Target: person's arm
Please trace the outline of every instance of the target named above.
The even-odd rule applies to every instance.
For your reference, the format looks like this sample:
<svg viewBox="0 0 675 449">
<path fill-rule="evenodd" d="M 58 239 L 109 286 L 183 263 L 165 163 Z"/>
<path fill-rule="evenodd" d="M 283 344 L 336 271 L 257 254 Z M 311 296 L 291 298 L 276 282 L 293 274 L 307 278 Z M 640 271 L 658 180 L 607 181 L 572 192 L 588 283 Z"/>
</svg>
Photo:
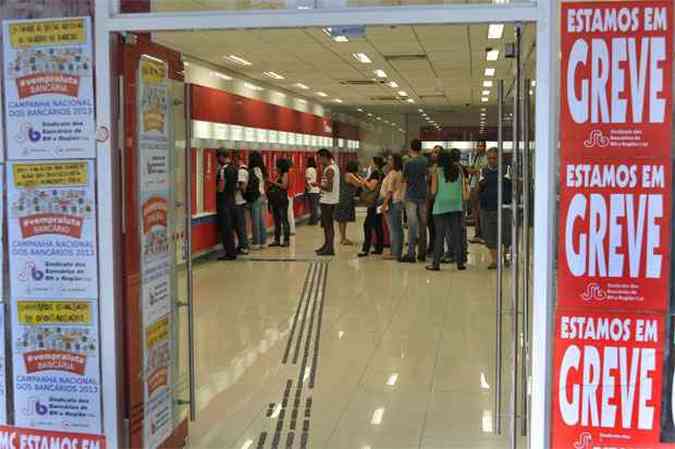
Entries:
<svg viewBox="0 0 675 449">
<path fill-rule="evenodd" d="M 382 206 L 382 211 L 386 213 L 389 209 L 392 198 L 397 186 L 397 181 L 398 177 L 396 175 L 392 175 L 392 179 L 388 189 L 385 193 L 385 195 Z"/>
<path fill-rule="evenodd" d="M 436 195 L 438 191 L 438 173 L 436 172 L 432 172 L 431 175 L 431 191 L 432 195 Z"/>
<path fill-rule="evenodd" d="M 359 177 L 354 174 L 350 173 L 347 173 L 346 176 L 345 180 L 347 183 L 352 185 L 356 187 L 363 187 L 363 180 Z"/>
<path fill-rule="evenodd" d="M 287 172 L 282 175 L 282 177 L 280 187 L 284 190 L 288 190 L 289 182 L 289 176 L 288 172 Z"/>
</svg>

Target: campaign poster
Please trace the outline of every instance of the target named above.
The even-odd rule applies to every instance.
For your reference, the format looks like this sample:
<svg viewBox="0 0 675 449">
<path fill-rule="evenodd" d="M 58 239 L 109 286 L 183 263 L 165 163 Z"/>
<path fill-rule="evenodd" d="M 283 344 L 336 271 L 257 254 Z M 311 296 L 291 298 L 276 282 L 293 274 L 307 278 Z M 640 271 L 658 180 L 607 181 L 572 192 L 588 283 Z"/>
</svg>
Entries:
<svg viewBox="0 0 675 449">
<path fill-rule="evenodd" d="M 170 179 L 172 172 L 171 141 L 172 135 L 169 104 L 168 71 L 166 62 L 144 55 L 140 61 L 138 77 L 138 141 L 140 157 L 139 164 L 139 193 L 140 215 L 143 337 L 144 425 L 144 447 L 153 449 L 161 445 L 173 432 L 173 422 L 171 377 L 172 357 L 172 281 L 173 269 L 171 233 L 173 212 Z"/>
<path fill-rule="evenodd" d="M 602 160 L 561 160 L 560 216 L 558 282 L 558 306 L 568 308 L 652 310 L 666 311 L 668 300 L 670 270 L 671 210 L 671 163 L 641 159 L 620 161 Z"/>
<path fill-rule="evenodd" d="M 100 357 L 97 300 L 61 299 L 57 300 L 29 299 L 12 299 L 12 340 L 14 388 L 14 412 L 15 426 L 60 431 L 66 429 L 73 432 L 100 434 L 102 430 L 101 408 Z"/>
<path fill-rule="evenodd" d="M 664 319 L 662 315 L 631 312 L 613 312 L 559 311 L 555 318 L 556 322 L 552 392 L 552 447 L 569 449 L 620 448 L 626 449 L 656 447 L 659 440 L 661 409 L 662 367 L 664 351 Z"/>
<path fill-rule="evenodd" d="M 63 298 L 98 298 L 95 180 L 94 161 L 75 160 L 70 161 L 12 162 L 8 164 L 7 184 L 9 261 L 13 297 L 58 299 Z"/>
<path fill-rule="evenodd" d="M 672 108 L 672 2 L 660 0 L 641 1 L 563 2 L 561 8 L 561 87 L 560 136 L 562 159 L 594 159 L 634 160 L 639 159 L 667 159 L 670 155 Z"/>
<path fill-rule="evenodd" d="M 7 158 L 13 160 L 79 158 L 95 158 L 95 137 L 92 34 L 91 21 L 89 17 L 59 19 L 8 21 L 3 22 L 4 54 L 4 76 L 5 110 L 7 137 Z"/>
</svg>

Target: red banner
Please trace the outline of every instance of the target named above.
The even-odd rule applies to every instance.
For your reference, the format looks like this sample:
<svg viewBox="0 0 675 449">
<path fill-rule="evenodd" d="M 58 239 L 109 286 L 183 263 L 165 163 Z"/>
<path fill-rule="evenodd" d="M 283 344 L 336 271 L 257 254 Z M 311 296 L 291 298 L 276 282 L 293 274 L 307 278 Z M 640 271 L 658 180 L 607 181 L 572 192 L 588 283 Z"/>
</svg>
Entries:
<svg viewBox="0 0 675 449">
<path fill-rule="evenodd" d="M 569 2 L 561 5 L 560 211 L 558 265 L 558 293 L 552 391 L 552 449 L 656 448 L 662 444 L 662 417 L 668 417 L 663 404 L 670 382 L 664 372 L 668 344 L 665 329 L 670 284 L 672 167 L 671 159 L 672 125 L 672 1 L 645 1 Z"/>
<path fill-rule="evenodd" d="M 26 372 L 30 374 L 39 372 L 50 371 L 57 371 L 68 372 L 82 376 L 85 375 L 87 355 L 55 350 L 30 351 L 24 354 L 24 360 L 26 367 Z"/>
<path fill-rule="evenodd" d="M 146 200 L 143 205 L 143 229 L 144 233 L 150 232 L 154 226 L 159 226 L 166 227 L 168 224 L 168 206 L 165 199 L 154 195 Z"/>
<path fill-rule="evenodd" d="M 552 384 L 553 424 L 552 447 L 571 449 L 620 448 L 654 447 L 659 438 L 660 428 L 660 400 L 664 343 L 664 318 L 659 314 L 617 313 L 612 312 L 559 312 L 556 317 L 556 344 L 554 352 L 554 379 Z"/>
<path fill-rule="evenodd" d="M 21 233 L 23 238 L 27 238 L 39 235 L 52 234 L 62 235 L 78 239 L 81 238 L 82 232 L 83 218 L 77 216 L 53 213 L 46 213 L 44 214 L 36 214 L 20 218 Z"/>
<path fill-rule="evenodd" d="M 106 449 L 106 441 L 104 435 L 93 435 L 70 432 L 60 432 L 46 431 L 35 429 L 27 429 L 9 426 L 0 426 L 0 449 L 20 449 L 57 448 L 80 449 Z"/>
<path fill-rule="evenodd" d="M 58 73 L 51 74 L 47 73 L 42 73 L 26 76 L 16 79 L 17 91 L 20 99 L 28 98 L 32 96 L 44 94 L 60 94 L 72 97 L 78 97 L 80 81 L 80 77 L 75 75 L 69 75 Z"/>
</svg>

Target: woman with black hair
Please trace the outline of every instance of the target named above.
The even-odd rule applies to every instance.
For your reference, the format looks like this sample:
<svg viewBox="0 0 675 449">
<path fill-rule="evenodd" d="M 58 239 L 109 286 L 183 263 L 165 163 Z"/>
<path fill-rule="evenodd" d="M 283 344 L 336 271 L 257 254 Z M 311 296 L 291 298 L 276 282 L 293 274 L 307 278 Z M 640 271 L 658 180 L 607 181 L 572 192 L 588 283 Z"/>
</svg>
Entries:
<svg viewBox="0 0 675 449">
<path fill-rule="evenodd" d="M 364 182 L 362 178 L 358 175 L 359 169 L 358 161 L 352 160 L 347 162 L 346 167 L 346 173 L 341 177 L 340 184 L 340 199 L 335 211 L 335 221 L 337 222 L 340 236 L 340 244 L 346 246 L 350 246 L 354 243 L 347 238 L 347 224 L 355 222 L 355 198 L 357 189 L 362 187 Z"/>
<path fill-rule="evenodd" d="M 288 214 L 289 204 L 288 192 L 289 186 L 289 179 L 290 161 L 284 159 L 280 159 L 276 161 L 277 176 L 274 181 L 268 181 L 268 198 L 274 221 L 274 242 L 268 246 L 273 247 L 286 247 L 290 246 L 290 226 Z M 281 239 L 283 233 L 283 243 Z"/>
<path fill-rule="evenodd" d="M 268 176 L 262 155 L 258 151 L 253 151 L 249 156 L 249 161 L 248 165 L 249 171 L 249 183 L 245 194 L 249 211 L 250 209 L 253 236 L 252 237 L 253 244 L 252 249 L 261 249 L 265 248 L 267 241 L 267 233 L 265 221 L 265 212 L 267 201 L 265 190 L 265 183 Z"/>
<path fill-rule="evenodd" d="M 364 235 L 364 240 L 362 250 L 357 257 L 367 257 L 370 253 L 374 231 L 376 239 L 374 254 L 382 254 L 384 245 L 384 234 L 381 209 L 379 211 L 380 199 L 380 190 L 384 177 L 383 168 L 385 164 L 383 158 L 379 156 L 372 157 L 370 167 L 371 171 L 370 175 L 363 184 L 363 196 L 374 199 L 367 203 L 367 215 L 363 225 Z"/>
<path fill-rule="evenodd" d="M 318 223 L 319 219 L 319 211 L 320 189 L 317 185 L 317 163 L 313 157 L 309 157 L 307 161 L 307 167 L 305 171 L 305 191 L 307 196 L 310 213 L 309 224 L 314 225 Z"/>
<path fill-rule="evenodd" d="M 458 270 L 465 270 L 465 264 L 463 246 L 462 220 L 464 196 L 464 175 L 458 163 L 454 162 L 450 153 L 443 151 L 438 155 L 438 167 L 433 171 L 431 189 L 435 197 L 433 209 L 433 217 L 436 227 L 437 234 L 434 243 L 433 263 L 425 269 L 432 271 L 439 271 L 444 248 L 444 243 L 448 234 L 453 245 Z"/>
<path fill-rule="evenodd" d="M 384 214 L 387 221 L 390 238 L 390 246 L 391 252 L 390 256 L 385 256 L 385 259 L 398 260 L 402 258 L 403 242 L 403 228 L 402 219 L 403 203 L 405 192 L 402 175 L 403 165 L 401 154 L 392 154 L 388 156 L 388 172 L 383 182 L 380 194 L 384 202 L 382 208 Z"/>
</svg>

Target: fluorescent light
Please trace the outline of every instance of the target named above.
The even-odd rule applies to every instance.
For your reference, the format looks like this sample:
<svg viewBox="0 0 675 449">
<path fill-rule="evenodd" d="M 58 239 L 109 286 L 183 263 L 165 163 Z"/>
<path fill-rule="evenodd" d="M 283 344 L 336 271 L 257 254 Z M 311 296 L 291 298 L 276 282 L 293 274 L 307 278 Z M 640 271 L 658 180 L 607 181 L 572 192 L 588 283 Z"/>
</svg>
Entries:
<svg viewBox="0 0 675 449">
<path fill-rule="evenodd" d="M 378 425 L 382 423 L 383 418 L 385 410 L 385 408 L 381 407 L 376 409 L 373 413 L 371 420 L 371 424 L 376 425 Z"/>
<path fill-rule="evenodd" d="M 398 88 L 399 86 L 395 81 L 391 81 L 387 83 L 388 86 L 392 88 Z"/>
<path fill-rule="evenodd" d="M 327 97 L 328 95 L 324 92 L 316 92 L 317 95 L 321 97 Z"/>
<path fill-rule="evenodd" d="M 498 60 L 500 51 L 497 49 L 491 49 L 486 52 L 486 60 L 489 61 L 494 61 Z"/>
<path fill-rule="evenodd" d="M 386 383 L 388 386 L 392 386 L 392 387 L 396 385 L 399 375 L 398 373 L 392 373 L 389 377 Z"/>
<path fill-rule="evenodd" d="M 232 63 L 245 66 L 250 66 L 253 64 L 252 63 L 245 59 L 235 55 L 228 55 L 230 56 L 225 56 L 224 59 Z"/>
<path fill-rule="evenodd" d="M 501 39 L 503 34 L 504 26 L 503 24 L 490 24 L 488 30 L 488 39 Z"/>
<path fill-rule="evenodd" d="M 490 90 L 483 90 L 482 93 L 482 95 L 489 96 L 490 94 Z"/>
<path fill-rule="evenodd" d="M 372 61 L 368 56 L 367 54 L 360 52 L 358 53 L 353 53 L 353 57 L 359 62 L 366 64 L 372 63 Z"/>
<path fill-rule="evenodd" d="M 495 74 L 495 68 L 486 68 L 484 74 L 485 72 L 485 76 L 494 76 Z"/>
<path fill-rule="evenodd" d="M 244 86 L 247 88 L 252 90 L 261 91 L 264 89 L 261 87 L 245 81 Z"/>
<path fill-rule="evenodd" d="M 411 103 L 415 103 L 415 100 L 411 98 L 408 98 L 406 101 L 406 102 Z"/>
<path fill-rule="evenodd" d="M 343 103 L 343 100 L 342 100 L 338 98 L 338 99 L 333 100 L 337 103 Z"/>
<path fill-rule="evenodd" d="M 281 80 L 285 79 L 285 77 L 275 72 L 269 71 L 268 72 L 264 72 L 264 75 L 270 78 L 277 80 Z"/>
<path fill-rule="evenodd" d="M 345 36 L 341 35 L 339 35 L 332 38 L 335 42 L 344 43 L 349 42 L 349 39 Z"/>
<path fill-rule="evenodd" d="M 485 103 L 489 101 L 489 98 L 487 97 L 483 97 L 482 96 L 481 101 Z"/>
<path fill-rule="evenodd" d="M 302 83 L 297 82 L 299 83 L 295 83 L 294 86 L 304 90 L 308 90 L 309 88 L 310 87 Z"/>
<path fill-rule="evenodd" d="M 398 91 L 398 95 L 403 97 L 407 97 L 408 96 L 407 92 L 403 91 Z"/>
<path fill-rule="evenodd" d="M 483 87 L 493 87 L 493 81 L 489 80 L 485 80 L 487 81 L 483 81 Z"/>
<path fill-rule="evenodd" d="M 383 71 L 385 70 L 379 69 L 375 70 L 373 72 L 377 77 L 382 78 L 386 78 L 387 76 L 386 72 Z"/>
<path fill-rule="evenodd" d="M 228 81 L 233 79 L 233 78 L 227 75 L 223 74 L 219 72 L 211 71 L 210 74 L 212 76 L 219 78 L 223 80 L 227 80 Z"/>
</svg>

